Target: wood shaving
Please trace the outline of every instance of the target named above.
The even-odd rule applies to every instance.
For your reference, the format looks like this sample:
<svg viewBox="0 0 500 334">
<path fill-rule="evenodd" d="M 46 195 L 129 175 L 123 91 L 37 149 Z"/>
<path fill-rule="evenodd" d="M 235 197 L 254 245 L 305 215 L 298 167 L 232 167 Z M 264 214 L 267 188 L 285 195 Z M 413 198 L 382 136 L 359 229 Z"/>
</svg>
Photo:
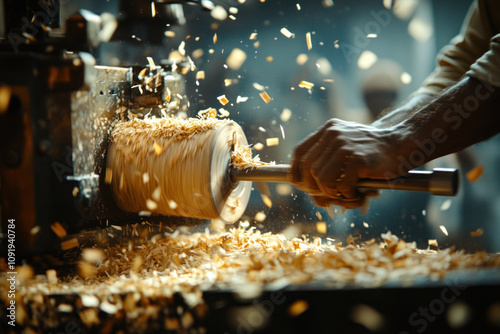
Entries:
<svg viewBox="0 0 500 334">
<path fill-rule="evenodd" d="M 312 49 L 312 39 L 311 34 L 312 33 L 308 32 L 306 34 L 306 39 L 307 49 L 310 50 Z"/>
<path fill-rule="evenodd" d="M 247 101 L 248 99 L 248 97 L 237 96 L 237 99 L 236 103 L 242 103 Z"/>
<path fill-rule="evenodd" d="M 255 220 L 255 221 L 259 222 L 263 222 L 267 217 L 267 215 L 263 212 L 257 212 L 257 213 L 254 218 Z"/>
<path fill-rule="evenodd" d="M 246 61 L 247 57 L 246 53 L 242 50 L 238 48 L 234 48 L 231 52 L 226 61 L 226 63 L 229 68 L 233 70 L 239 70 L 245 61 Z"/>
<path fill-rule="evenodd" d="M 157 156 L 161 155 L 161 154 L 163 151 L 162 146 L 161 146 L 156 142 L 154 142 L 154 150 Z"/>
<path fill-rule="evenodd" d="M 269 103 L 271 101 L 271 97 L 267 94 L 268 93 L 264 91 L 259 94 L 262 99 L 265 103 Z"/>
<path fill-rule="evenodd" d="M 263 149 L 264 147 L 264 145 L 263 144 L 259 142 L 260 143 L 256 143 L 253 147 L 254 149 L 258 151 Z"/>
<path fill-rule="evenodd" d="M 32 235 L 35 235 L 39 233 L 41 228 L 38 224 L 37 226 L 33 227 L 30 231 L 31 236 Z"/>
<path fill-rule="evenodd" d="M 470 232 L 471 237 L 479 237 L 483 235 L 484 234 L 484 230 L 481 228 L 479 228 L 474 231 Z"/>
<path fill-rule="evenodd" d="M 222 118 L 227 117 L 231 116 L 230 115 L 230 112 L 228 110 L 221 108 L 219 110 L 219 114 L 218 116 Z"/>
<path fill-rule="evenodd" d="M 204 80 L 205 78 L 205 71 L 200 70 L 200 72 L 199 70 L 196 74 L 196 80 Z"/>
<path fill-rule="evenodd" d="M 154 211 L 158 208 L 158 204 L 154 201 L 150 199 L 146 199 L 146 206 L 150 211 Z"/>
<path fill-rule="evenodd" d="M 313 83 L 306 81 L 302 81 L 299 83 L 299 87 L 302 88 L 310 89 L 314 87 L 314 83 Z"/>
<path fill-rule="evenodd" d="M 221 21 L 225 20 L 228 16 L 228 14 L 226 10 L 223 6 L 218 5 L 210 11 L 212 17 L 217 20 Z"/>
<path fill-rule="evenodd" d="M 450 199 L 445 199 L 447 200 L 443 201 L 440 207 L 441 212 L 442 211 L 445 211 L 449 209 L 450 208 L 452 204 L 452 200 Z"/>
<path fill-rule="evenodd" d="M 204 53 L 204 50 L 202 49 L 197 49 L 192 52 L 192 58 L 194 59 L 198 59 L 202 57 Z"/>
<path fill-rule="evenodd" d="M 285 37 L 289 38 L 294 37 L 294 36 L 295 35 L 286 28 L 284 27 L 280 29 L 280 31 Z"/>
<path fill-rule="evenodd" d="M 285 140 L 285 132 L 283 127 L 280 123 L 280 130 L 283 140 Z"/>
<path fill-rule="evenodd" d="M 308 60 L 308 55 L 304 54 L 299 54 L 296 59 L 297 64 L 300 66 L 304 65 Z"/>
<path fill-rule="evenodd" d="M 222 96 L 218 96 L 217 98 L 222 105 L 224 106 L 229 103 L 229 101 L 226 97 L 225 95 L 220 95 Z"/>
<path fill-rule="evenodd" d="M 428 243 L 429 246 L 438 247 L 438 243 L 436 239 L 430 239 L 429 238 Z"/>
<path fill-rule="evenodd" d="M 323 6 L 327 8 L 329 7 L 333 7 L 334 5 L 334 1 L 332 0 L 323 0 L 322 3 Z"/>
<path fill-rule="evenodd" d="M 47 281 L 52 284 L 57 284 L 58 282 L 57 274 L 56 270 L 50 269 L 51 270 L 47 270 L 46 273 Z"/>
<path fill-rule="evenodd" d="M 483 167 L 482 165 L 478 165 L 478 166 L 468 172 L 467 172 L 466 176 L 469 182 L 473 183 L 474 182 L 478 180 L 483 174 Z"/>
<path fill-rule="evenodd" d="M 255 89 L 260 91 L 264 91 L 266 88 L 265 86 L 260 84 L 256 82 L 255 81 L 252 85 Z"/>
<path fill-rule="evenodd" d="M 327 232 L 327 224 L 324 222 L 319 222 L 317 223 L 316 224 L 316 229 L 318 233 L 322 234 L 326 234 Z"/>
<path fill-rule="evenodd" d="M 292 193 L 293 188 L 292 187 L 290 184 L 277 184 L 276 186 L 276 190 L 278 194 L 278 195 L 283 196 L 291 195 Z"/>
<path fill-rule="evenodd" d="M 79 247 L 79 242 L 77 238 L 74 238 L 61 242 L 61 249 L 63 250 L 67 250 L 73 248 Z"/>
<path fill-rule="evenodd" d="M 65 228 L 58 222 L 54 222 L 51 226 L 52 231 L 61 239 L 63 239 L 67 236 L 67 232 Z"/>
<path fill-rule="evenodd" d="M 305 312 L 309 307 L 308 303 L 304 300 L 298 300 L 289 306 L 288 312 L 291 317 L 296 317 Z"/>
<path fill-rule="evenodd" d="M 266 144 L 269 148 L 271 146 L 275 146 L 279 145 L 279 138 L 275 137 L 273 138 L 267 138 L 266 140 Z"/>
<path fill-rule="evenodd" d="M 87 262 L 81 261 L 78 265 L 78 271 L 81 278 L 85 279 L 92 278 L 96 277 L 97 273 L 97 268 L 93 265 Z"/>
<path fill-rule="evenodd" d="M 94 248 L 84 248 L 82 251 L 82 259 L 90 263 L 99 264 L 103 262 L 105 258 L 105 255 L 103 250 L 102 249 Z"/>
<path fill-rule="evenodd" d="M 148 62 L 150 67 L 150 71 L 153 71 L 157 69 L 157 67 L 154 62 L 153 58 L 148 56 L 147 58 L 146 56 L 146 58 Z"/>
<path fill-rule="evenodd" d="M 264 194 L 261 194 L 261 197 L 265 205 L 270 208 L 272 207 L 272 202 L 270 198 L 268 198 L 270 197 Z"/>
<path fill-rule="evenodd" d="M 268 163 L 261 162 L 258 156 L 252 157 L 252 149 L 249 147 L 239 146 L 235 146 L 233 151 L 231 155 L 231 167 L 238 169 L 242 169 L 253 168 L 257 166 L 265 165 Z"/>
<path fill-rule="evenodd" d="M 290 119 L 292 115 L 292 111 L 288 108 L 284 108 L 280 116 L 281 121 L 286 122 L 288 122 Z"/>
</svg>

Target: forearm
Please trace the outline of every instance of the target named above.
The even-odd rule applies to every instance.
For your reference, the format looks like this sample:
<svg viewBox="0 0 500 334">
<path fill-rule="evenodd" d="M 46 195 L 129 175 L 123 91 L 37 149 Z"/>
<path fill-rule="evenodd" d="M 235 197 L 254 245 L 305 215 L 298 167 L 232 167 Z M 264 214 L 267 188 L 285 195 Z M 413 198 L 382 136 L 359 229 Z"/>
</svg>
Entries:
<svg viewBox="0 0 500 334">
<path fill-rule="evenodd" d="M 401 161 L 405 161 L 412 168 L 417 167 L 431 160 L 463 149 L 468 146 L 489 138 L 500 131 L 500 113 L 498 109 L 500 102 L 500 88 L 488 85 L 474 78 L 466 77 L 446 91 L 438 98 L 419 110 L 406 120 L 393 127 L 394 131 L 399 134 L 400 139 L 398 147 L 402 157 Z"/>
<path fill-rule="evenodd" d="M 432 95 L 424 94 L 420 94 L 412 97 L 406 102 L 402 105 L 395 109 L 387 113 L 371 124 L 373 126 L 379 128 L 387 128 L 395 125 L 403 121 L 408 118 L 412 115 L 418 110 L 422 107 L 429 103 L 434 97 Z"/>
</svg>

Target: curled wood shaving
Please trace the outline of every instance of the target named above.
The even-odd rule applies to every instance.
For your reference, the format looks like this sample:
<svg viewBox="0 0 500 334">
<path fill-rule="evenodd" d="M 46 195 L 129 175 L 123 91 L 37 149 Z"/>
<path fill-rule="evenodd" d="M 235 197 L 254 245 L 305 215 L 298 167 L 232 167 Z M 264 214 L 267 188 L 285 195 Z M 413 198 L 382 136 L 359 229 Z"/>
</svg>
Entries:
<svg viewBox="0 0 500 334">
<path fill-rule="evenodd" d="M 252 155 L 252 149 L 249 147 L 239 146 L 235 146 L 231 156 L 231 167 L 238 169 L 242 169 L 253 168 L 259 166 L 267 164 L 261 161 L 258 155 L 254 157 Z"/>
</svg>

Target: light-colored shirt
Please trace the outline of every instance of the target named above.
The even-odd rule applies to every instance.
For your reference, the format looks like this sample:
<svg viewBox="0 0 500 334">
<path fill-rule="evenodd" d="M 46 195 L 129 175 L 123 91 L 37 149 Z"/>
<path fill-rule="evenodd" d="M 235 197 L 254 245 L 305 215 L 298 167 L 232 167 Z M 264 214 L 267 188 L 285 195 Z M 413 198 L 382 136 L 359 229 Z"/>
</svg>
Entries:
<svg viewBox="0 0 500 334">
<path fill-rule="evenodd" d="M 438 65 L 431 75 L 427 78 L 415 94 L 424 94 L 436 95 L 457 82 L 463 77 L 467 75 L 486 82 L 494 86 L 500 87 L 500 0 L 477 0 L 472 5 L 463 24 L 460 34 L 451 40 L 450 44 L 444 47 L 437 57 Z"/>
</svg>

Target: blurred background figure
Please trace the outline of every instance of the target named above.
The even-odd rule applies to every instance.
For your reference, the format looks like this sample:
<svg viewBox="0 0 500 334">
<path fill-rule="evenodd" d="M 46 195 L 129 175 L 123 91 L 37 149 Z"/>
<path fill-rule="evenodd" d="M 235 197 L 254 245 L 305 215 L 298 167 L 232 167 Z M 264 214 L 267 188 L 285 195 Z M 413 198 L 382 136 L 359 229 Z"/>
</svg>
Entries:
<svg viewBox="0 0 500 334">
<path fill-rule="evenodd" d="M 401 81 L 401 77 L 403 71 L 399 64 L 389 59 L 381 59 L 362 74 L 360 83 L 362 96 L 368 112 L 367 115 L 368 119 L 364 123 L 369 124 L 379 117 L 383 112 L 390 108 L 394 108 L 398 100 L 403 85 Z"/>
</svg>

